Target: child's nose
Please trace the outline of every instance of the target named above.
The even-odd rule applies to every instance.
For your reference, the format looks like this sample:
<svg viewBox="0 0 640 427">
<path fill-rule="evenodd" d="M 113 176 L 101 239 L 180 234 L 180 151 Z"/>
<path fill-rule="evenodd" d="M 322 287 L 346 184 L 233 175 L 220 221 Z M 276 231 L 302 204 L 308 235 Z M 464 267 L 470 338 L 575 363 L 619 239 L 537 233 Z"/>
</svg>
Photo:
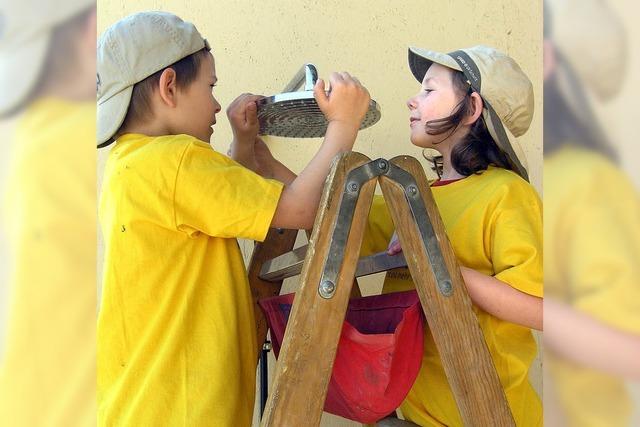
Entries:
<svg viewBox="0 0 640 427">
<path fill-rule="evenodd" d="M 411 110 L 415 109 L 415 104 L 414 97 L 412 97 L 408 99 L 406 103 L 409 110 Z"/>
</svg>

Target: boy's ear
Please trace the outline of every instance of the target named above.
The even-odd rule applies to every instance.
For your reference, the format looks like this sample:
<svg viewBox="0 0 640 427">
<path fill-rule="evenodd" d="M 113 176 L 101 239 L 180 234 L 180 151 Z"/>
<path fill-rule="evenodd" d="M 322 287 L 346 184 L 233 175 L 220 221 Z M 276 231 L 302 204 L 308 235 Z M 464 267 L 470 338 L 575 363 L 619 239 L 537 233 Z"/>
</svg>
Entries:
<svg viewBox="0 0 640 427">
<path fill-rule="evenodd" d="M 481 97 L 478 93 L 474 91 L 470 94 L 471 99 L 472 111 L 470 115 L 464 120 L 464 125 L 470 125 L 474 123 L 478 120 L 482 113 L 483 107 L 483 101 Z"/>
<path fill-rule="evenodd" d="M 177 83 L 176 79 L 177 75 L 174 69 L 170 68 L 166 68 L 161 74 L 159 82 L 159 92 L 162 102 L 167 106 L 172 108 L 176 108 Z"/>
</svg>

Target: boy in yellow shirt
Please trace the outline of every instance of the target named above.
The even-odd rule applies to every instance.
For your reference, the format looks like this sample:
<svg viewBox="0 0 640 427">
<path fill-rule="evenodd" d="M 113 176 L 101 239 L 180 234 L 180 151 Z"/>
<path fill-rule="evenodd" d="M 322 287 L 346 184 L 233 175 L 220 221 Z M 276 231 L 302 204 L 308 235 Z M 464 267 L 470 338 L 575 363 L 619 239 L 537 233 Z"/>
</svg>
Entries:
<svg viewBox="0 0 640 427">
<path fill-rule="evenodd" d="M 312 225 L 330 163 L 337 154 L 351 149 L 370 100 L 367 90 L 346 73 L 333 73 L 330 78 L 331 93 L 328 97 L 321 79 L 313 90 L 319 106 L 329 121 L 325 140 L 315 157 L 298 177 L 274 159 L 257 135 L 256 96 L 245 94 L 234 101 L 227 110 L 234 136 L 230 153 L 239 163 L 213 150 L 208 143 L 220 106 L 211 93 L 217 80 L 215 63 L 208 44 L 192 25 L 169 13 L 149 12 L 129 16 L 107 29 L 98 42 L 98 147 L 115 142 L 107 163 L 99 210 L 105 246 L 102 304 L 98 324 L 98 419 L 100 425 L 247 426 L 251 423 L 255 392 L 256 342 L 252 300 L 243 260 L 235 237 L 262 241 L 270 227 L 308 228 Z M 267 176 L 262 178 L 243 164 Z"/>
</svg>

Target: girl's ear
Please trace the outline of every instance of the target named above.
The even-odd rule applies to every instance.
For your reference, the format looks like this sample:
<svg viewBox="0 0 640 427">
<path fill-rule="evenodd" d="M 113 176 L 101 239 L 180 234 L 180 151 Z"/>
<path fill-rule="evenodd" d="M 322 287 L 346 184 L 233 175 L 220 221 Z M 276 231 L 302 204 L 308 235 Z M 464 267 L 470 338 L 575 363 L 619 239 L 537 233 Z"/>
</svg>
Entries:
<svg viewBox="0 0 640 427">
<path fill-rule="evenodd" d="M 482 113 L 483 107 L 483 101 L 480 95 L 476 92 L 472 92 L 470 96 L 471 98 L 471 113 L 463 122 L 464 125 L 470 125 L 474 123 L 478 120 Z"/>
<path fill-rule="evenodd" d="M 175 70 L 171 68 L 166 68 L 162 73 L 160 77 L 159 84 L 159 92 L 162 102 L 167 106 L 172 108 L 176 108 L 177 82 L 176 78 L 177 76 Z"/>
</svg>

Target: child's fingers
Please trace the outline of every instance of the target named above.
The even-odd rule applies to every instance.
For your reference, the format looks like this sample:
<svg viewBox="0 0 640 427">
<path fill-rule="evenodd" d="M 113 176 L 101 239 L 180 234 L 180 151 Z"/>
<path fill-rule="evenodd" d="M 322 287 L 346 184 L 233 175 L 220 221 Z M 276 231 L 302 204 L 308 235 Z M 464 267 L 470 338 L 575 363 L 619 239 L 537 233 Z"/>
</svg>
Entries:
<svg viewBox="0 0 640 427">
<path fill-rule="evenodd" d="M 241 115 L 243 115 L 242 107 L 245 99 L 249 94 L 244 93 L 235 98 L 229 105 L 226 110 L 227 116 L 231 119 L 239 119 Z"/>
<path fill-rule="evenodd" d="M 330 99 L 333 92 L 337 93 L 342 91 L 342 87 L 343 87 L 345 83 L 345 79 L 342 73 L 338 72 L 332 72 L 329 77 L 329 91 L 328 89 L 329 94 L 328 99 Z"/>
<path fill-rule="evenodd" d="M 313 89 L 314 94 L 314 98 L 315 98 L 321 111 L 325 111 L 328 105 L 329 100 L 325 91 L 325 83 L 322 79 L 318 79 Z"/>
<path fill-rule="evenodd" d="M 253 129 L 258 125 L 257 112 L 257 106 L 256 102 L 265 97 L 261 95 L 256 95 L 249 93 L 243 93 L 232 102 L 227 109 L 227 115 L 231 122 L 233 128 L 243 131 L 247 131 Z"/>
<path fill-rule="evenodd" d="M 244 111 L 243 112 L 244 124 L 250 128 L 257 126 L 258 122 L 257 117 L 257 106 L 256 102 L 264 96 L 247 93 L 245 94 L 242 100 L 243 102 Z"/>
<path fill-rule="evenodd" d="M 239 108 L 243 108 L 249 102 L 254 102 L 265 97 L 261 95 L 256 95 L 249 93 L 243 93 L 234 99 L 228 107 L 227 110 L 231 111 L 235 111 Z"/>
<path fill-rule="evenodd" d="M 402 252 L 402 248 L 399 242 L 394 242 L 388 247 L 387 252 L 387 254 L 390 255 L 395 255 L 401 252 Z"/>
<path fill-rule="evenodd" d="M 402 248 L 398 237 L 396 233 L 394 232 L 387 249 L 387 254 L 390 255 L 395 255 L 401 252 Z"/>
<path fill-rule="evenodd" d="M 340 73 L 336 72 L 332 72 L 329 77 L 330 92 L 335 86 L 339 85 L 344 82 L 344 78 L 343 77 Z"/>
<path fill-rule="evenodd" d="M 342 78 L 345 82 L 347 82 L 353 80 L 352 76 L 347 72 L 345 71 L 346 72 L 342 72 L 338 73 Z"/>
<path fill-rule="evenodd" d="M 245 122 L 247 126 L 252 127 L 257 125 L 258 124 L 257 113 L 257 105 L 255 101 L 251 101 L 247 104 L 246 108 L 245 117 Z"/>
<path fill-rule="evenodd" d="M 243 100 L 244 100 L 245 104 L 251 102 L 255 103 L 257 101 L 265 97 L 262 95 L 256 95 L 248 93 L 247 93 Z"/>
</svg>

